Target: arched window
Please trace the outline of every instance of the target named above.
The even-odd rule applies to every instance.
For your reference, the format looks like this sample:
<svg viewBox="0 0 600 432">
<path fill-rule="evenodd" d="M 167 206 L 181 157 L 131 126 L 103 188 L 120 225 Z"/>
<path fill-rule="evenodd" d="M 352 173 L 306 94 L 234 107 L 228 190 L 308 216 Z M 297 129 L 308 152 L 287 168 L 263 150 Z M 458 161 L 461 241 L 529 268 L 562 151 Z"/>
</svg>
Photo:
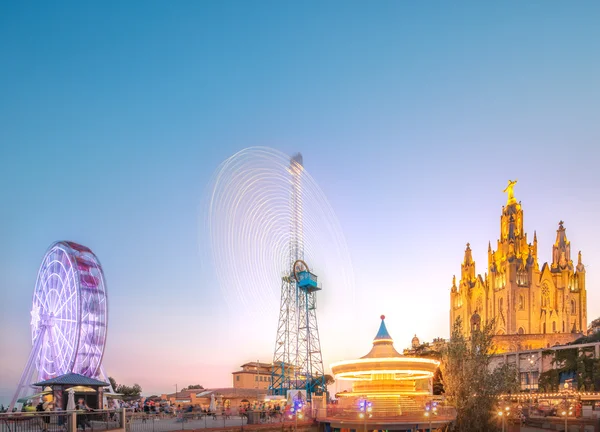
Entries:
<svg viewBox="0 0 600 432">
<path fill-rule="evenodd" d="M 575 300 L 571 300 L 571 314 L 575 315 L 576 313 L 576 304 Z"/>
<path fill-rule="evenodd" d="M 499 303 L 498 301 L 499 308 L 499 312 L 502 312 L 503 306 L 503 298 L 499 298 Z"/>
<path fill-rule="evenodd" d="M 525 300 L 523 295 L 519 295 L 519 310 L 524 310 L 525 308 Z"/>
<path fill-rule="evenodd" d="M 556 330 L 556 323 L 557 322 L 553 321 L 552 326 L 552 330 L 555 334 Z"/>
<path fill-rule="evenodd" d="M 518 334 L 520 335 L 524 334 L 524 330 L 521 326 L 518 330 Z"/>
<path fill-rule="evenodd" d="M 564 334 L 565 330 L 565 322 L 563 319 L 562 326 L 562 331 Z"/>
<path fill-rule="evenodd" d="M 544 321 L 543 326 L 543 334 L 546 334 L 546 324 Z"/>
</svg>

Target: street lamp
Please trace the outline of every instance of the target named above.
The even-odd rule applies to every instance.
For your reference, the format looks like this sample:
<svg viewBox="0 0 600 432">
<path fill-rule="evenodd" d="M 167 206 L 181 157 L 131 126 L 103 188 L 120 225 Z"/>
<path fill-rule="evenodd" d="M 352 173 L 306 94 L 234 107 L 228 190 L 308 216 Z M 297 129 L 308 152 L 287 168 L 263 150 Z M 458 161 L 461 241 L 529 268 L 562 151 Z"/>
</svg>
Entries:
<svg viewBox="0 0 600 432">
<path fill-rule="evenodd" d="M 504 408 L 504 410 L 500 409 L 498 412 L 498 416 L 500 417 L 502 424 L 502 432 L 506 431 L 505 430 L 505 424 L 507 420 L 505 419 L 509 418 L 510 414 L 510 406 L 508 405 L 507 404 Z"/>
<path fill-rule="evenodd" d="M 429 431 L 433 430 L 432 429 L 432 417 L 437 414 L 437 403 L 433 401 L 431 402 L 426 403 L 425 408 L 425 414 L 424 412 L 425 417 L 429 420 Z"/>
<path fill-rule="evenodd" d="M 298 419 L 302 420 L 303 419 L 303 415 L 302 411 L 303 405 L 301 400 L 295 399 L 293 407 L 292 405 L 291 411 L 294 415 L 295 419 L 295 431 L 297 431 L 297 429 Z"/>
<path fill-rule="evenodd" d="M 427 419 L 428 417 L 429 423 L 429 432 L 431 432 L 432 428 L 432 424 L 431 413 L 427 411 L 424 414 Z"/>
<path fill-rule="evenodd" d="M 366 399 L 361 399 L 359 402 L 359 418 L 363 419 L 364 421 L 364 432 L 368 431 L 367 430 L 367 419 L 371 417 L 372 417 L 372 403 Z"/>
<path fill-rule="evenodd" d="M 569 410 L 568 412 L 566 408 L 562 413 L 563 417 L 564 415 L 565 423 L 565 432 L 569 431 L 568 430 L 568 416 L 572 415 L 572 412 L 569 407 L 568 410 Z"/>
<path fill-rule="evenodd" d="M 259 391 L 259 360 L 257 360 L 256 367 L 256 387 L 257 391 L 256 400 L 257 409 L 258 411 Z"/>
</svg>

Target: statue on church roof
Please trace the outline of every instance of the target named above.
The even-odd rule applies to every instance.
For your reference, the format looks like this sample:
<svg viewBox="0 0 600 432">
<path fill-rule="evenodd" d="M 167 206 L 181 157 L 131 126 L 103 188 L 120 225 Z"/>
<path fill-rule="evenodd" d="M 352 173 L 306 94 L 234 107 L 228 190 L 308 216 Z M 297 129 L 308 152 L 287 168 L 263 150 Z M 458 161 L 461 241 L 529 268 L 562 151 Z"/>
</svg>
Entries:
<svg viewBox="0 0 600 432">
<path fill-rule="evenodd" d="M 507 187 L 502 191 L 507 194 L 507 204 L 509 205 L 515 203 L 516 203 L 516 199 L 514 197 L 514 187 L 516 184 L 518 180 L 509 180 L 508 183 Z"/>
</svg>

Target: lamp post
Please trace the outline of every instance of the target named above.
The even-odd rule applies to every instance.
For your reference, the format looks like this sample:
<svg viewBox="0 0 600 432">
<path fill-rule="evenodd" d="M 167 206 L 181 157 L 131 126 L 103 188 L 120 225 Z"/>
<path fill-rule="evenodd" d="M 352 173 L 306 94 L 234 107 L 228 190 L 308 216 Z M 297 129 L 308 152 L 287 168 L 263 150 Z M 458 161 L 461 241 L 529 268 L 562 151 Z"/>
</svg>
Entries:
<svg viewBox="0 0 600 432">
<path fill-rule="evenodd" d="M 259 360 L 257 360 L 256 367 L 256 387 L 257 391 L 256 398 L 257 409 L 258 409 L 259 395 Z"/>
<path fill-rule="evenodd" d="M 572 413 L 571 408 L 569 401 L 570 382 L 568 381 L 564 383 L 565 395 L 565 407 L 563 411 L 562 412 L 563 417 L 564 415 L 565 423 L 565 432 L 569 431 L 568 430 L 568 416 L 573 414 Z"/>
<path fill-rule="evenodd" d="M 363 428 L 364 432 L 367 432 L 367 418 L 371 417 L 372 416 L 371 411 L 372 413 L 372 403 L 365 398 L 366 399 L 361 399 L 359 402 L 359 418 L 361 418 L 365 421 L 363 423 Z"/>
<path fill-rule="evenodd" d="M 426 403 L 425 408 L 425 414 L 424 412 L 425 417 L 429 420 L 429 431 L 431 432 L 432 430 L 432 417 L 437 414 L 437 403 L 432 400 L 430 402 Z"/>
<path fill-rule="evenodd" d="M 505 430 L 506 419 L 509 418 L 510 414 L 510 406 L 506 405 L 502 411 L 501 407 L 498 412 L 498 416 L 500 417 L 502 424 L 502 432 L 506 431 Z"/>
<path fill-rule="evenodd" d="M 530 405 L 530 409 L 533 402 L 532 391 L 533 393 L 533 370 L 536 364 L 539 360 L 539 357 L 535 354 L 532 353 L 528 355 L 527 359 L 529 363 L 529 387 Z"/>
<path fill-rule="evenodd" d="M 175 399 L 175 403 L 174 401 L 175 405 L 176 405 L 177 400 L 178 396 L 178 386 L 179 385 L 175 384 L 176 390 Z"/>
<path fill-rule="evenodd" d="M 303 405 L 301 400 L 296 399 L 291 409 L 294 414 L 295 420 L 295 431 L 297 431 L 297 426 L 299 417 L 301 420 L 303 417 L 302 411 Z"/>
<path fill-rule="evenodd" d="M 430 412 L 426 411 L 424 414 L 427 419 L 428 417 L 429 423 L 429 432 L 431 432 L 432 428 L 432 423 L 431 416 Z"/>
</svg>

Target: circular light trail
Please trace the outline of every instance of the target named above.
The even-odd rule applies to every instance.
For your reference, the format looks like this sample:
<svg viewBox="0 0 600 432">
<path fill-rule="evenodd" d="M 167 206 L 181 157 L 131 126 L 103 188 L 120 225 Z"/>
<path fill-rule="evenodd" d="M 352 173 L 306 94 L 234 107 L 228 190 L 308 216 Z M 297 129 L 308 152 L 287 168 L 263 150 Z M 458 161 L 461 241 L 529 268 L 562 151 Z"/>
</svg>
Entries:
<svg viewBox="0 0 600 432">
<path fill-rule="evenodd" d="M 207 215 L 207 223 L 211 253 L 218 281 L 224 296 L 229 304 L 234 307 L 240 306 L 251 313 L 261 315 L 278 309 L 282 277 L 290 274 L 290 247 L 292 243 L 292 176 L 290 172 L 290 157 L 282 152 L 266 147 L 251 147 L 240 151 L 223 162 L 213 177 Z M 302 207 L 302 226 L 301 247 L 304 252 L 304 259 L 313 273 L 318 274 L 324 288 L 321 300 L 326 301 L 337 296 L 354 298 L 354 277 L 348 248 L 338 220 L 325 195 L 308 171 L 304 167 L 300 180 L 301 197 L 297 197 Z"/>
</svg>

